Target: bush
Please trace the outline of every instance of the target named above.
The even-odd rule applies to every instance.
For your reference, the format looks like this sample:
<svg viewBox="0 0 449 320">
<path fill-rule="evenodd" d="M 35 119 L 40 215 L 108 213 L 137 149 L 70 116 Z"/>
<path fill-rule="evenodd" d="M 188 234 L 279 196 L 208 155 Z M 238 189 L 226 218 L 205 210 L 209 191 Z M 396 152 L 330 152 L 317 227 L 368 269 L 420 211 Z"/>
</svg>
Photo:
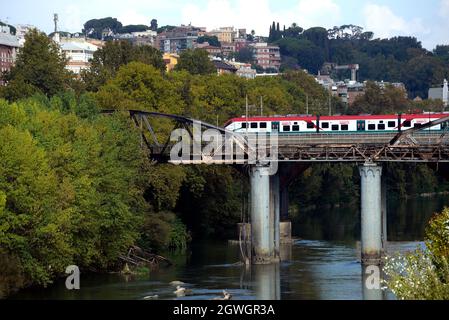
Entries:
<svg viewBox="0 0 449 320">
<path fill-rule="evenodd" d="M 418 248 L 415 252 L 406 254 L 402 256 L 388 257 L 387 256 L 384 271 L 387 277 L 386 284 L 389 289 L 396 295 L 398 299 L 407 300 L 449 300 L 449 212 L 449 208 L 445 208 L 441 214 L 436 215 L 431 221 L 426 231 L 426 249 Z"/>
</svg>

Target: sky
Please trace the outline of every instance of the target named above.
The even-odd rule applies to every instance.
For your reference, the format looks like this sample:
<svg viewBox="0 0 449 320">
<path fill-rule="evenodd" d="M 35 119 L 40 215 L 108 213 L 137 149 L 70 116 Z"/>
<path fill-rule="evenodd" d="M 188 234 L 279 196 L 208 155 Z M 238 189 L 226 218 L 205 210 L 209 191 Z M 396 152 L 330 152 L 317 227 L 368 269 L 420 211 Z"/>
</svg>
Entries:
<svg viewBox="0 0 449 320">
<path fill-rule="evenodd" d="M 337 0 L 186 0 L 73 0 L 20 0 L 16 1 L 0 0 L 0 20 L 13 24 L 31 24 L 48 33 L 53 31 L 53 13 L 59 13 L 59 30 L 72 32 L 81 31 L 84 22 L 92 18 L 115 17 L 124 24 L 150 24 L 151 19 L 157 18 L 159 26 L 168 25 L 190 24 L 210 29 L 222 26 L 233 26 L 237 28 L 245 28 L 249 31 L 255 30 L 257 35 L 268 35 L 269 25 L 274 21 L 287 26 L 294 22 L 305 28 L 320 26 L 329 28 L 346 24 L 354 24 L 364 27 L 366 31 L 373 31 L 376 38 L 399 36 L 415 36 L 422 42 L 424 47 L 431 50 L 438 44 L 449 44 L 449 0 Z"/>
</svg>

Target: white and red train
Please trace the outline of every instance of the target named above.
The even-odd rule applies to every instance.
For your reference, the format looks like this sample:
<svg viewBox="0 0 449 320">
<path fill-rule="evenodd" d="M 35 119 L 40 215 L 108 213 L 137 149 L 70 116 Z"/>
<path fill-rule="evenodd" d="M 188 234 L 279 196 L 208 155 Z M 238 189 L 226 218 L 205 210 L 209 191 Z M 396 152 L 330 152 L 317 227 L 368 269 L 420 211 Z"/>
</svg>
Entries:
<svg viewBox="0 0 449 320">
<path fill-rule="evenodd" d="M 420 126 L 445 117 L 449 117 L 449 113 L 428 113 L 424 114 L 379 115 L 338 116 L 284 116 L 262 117 L 244 117 L 231 119 L 224 125 L 226 129 L 234 132 L 247 133 L 256 133 L 263 132 L 268 133 L 291 134 L 318 133 L 365 133 L 398 132 Z M 438 131 L 445 130 L 449 125 L 447 122 L 433 126 L 426 131 Z"/>
</svg>

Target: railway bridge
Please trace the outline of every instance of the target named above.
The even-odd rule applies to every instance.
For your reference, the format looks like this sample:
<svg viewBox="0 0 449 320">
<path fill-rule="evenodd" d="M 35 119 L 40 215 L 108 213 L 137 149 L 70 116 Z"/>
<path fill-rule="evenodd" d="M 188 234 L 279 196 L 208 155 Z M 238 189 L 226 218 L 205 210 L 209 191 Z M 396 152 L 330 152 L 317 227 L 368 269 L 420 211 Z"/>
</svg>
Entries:
<svg viewBox="0 0 449 320">
<path fill-rule="evenodd" d="M 250 182 L 251 252 L 250 262 L 254 264 L 270 264 L 280 260 L 280 222 L 288 217 L 288 185 L 312 163 L 354 163 L 358 165 L 361 179 L 361 238 L 362 262 L 368 265 L 379 264 L 387 242 L 386 184 L 381 165 L 386 162 L 421 163 L 437 164 L 442 163 L 449 163 L 449 134 L 445 131 L 431 131 L 430 128 L 438 124 L 449 121 L 449 116 L 405 131 L 394 133 L 278 134 L 241 134 L 232 132 L 223 128 L 181 116 L 133 110 L 128 113 L 141 135 L 141 145 L 149 150 L 150 160 L 181 165 L 216 164 L 232 165 L 248 173 Z M 116 110 L 105 110 L 104 113 L 112 113 Z"/>
</svg>

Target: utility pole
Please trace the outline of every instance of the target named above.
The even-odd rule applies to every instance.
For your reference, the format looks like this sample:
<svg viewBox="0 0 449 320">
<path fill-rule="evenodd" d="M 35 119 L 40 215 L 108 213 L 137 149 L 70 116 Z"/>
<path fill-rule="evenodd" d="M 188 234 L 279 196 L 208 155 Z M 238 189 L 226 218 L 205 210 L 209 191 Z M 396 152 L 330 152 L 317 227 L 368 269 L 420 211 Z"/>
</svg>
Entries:
<svg viewBox="0 0 449 320">
<path fill-rule="evenodd" d="M 306 114 L 309 115 L 309 105 L 308 94 L 306 94 Z"/>
<path fill-rule="evenodd" d="M 246 134 L 248 134 L 248 95 L 246 95 Z"/>
</svg>

